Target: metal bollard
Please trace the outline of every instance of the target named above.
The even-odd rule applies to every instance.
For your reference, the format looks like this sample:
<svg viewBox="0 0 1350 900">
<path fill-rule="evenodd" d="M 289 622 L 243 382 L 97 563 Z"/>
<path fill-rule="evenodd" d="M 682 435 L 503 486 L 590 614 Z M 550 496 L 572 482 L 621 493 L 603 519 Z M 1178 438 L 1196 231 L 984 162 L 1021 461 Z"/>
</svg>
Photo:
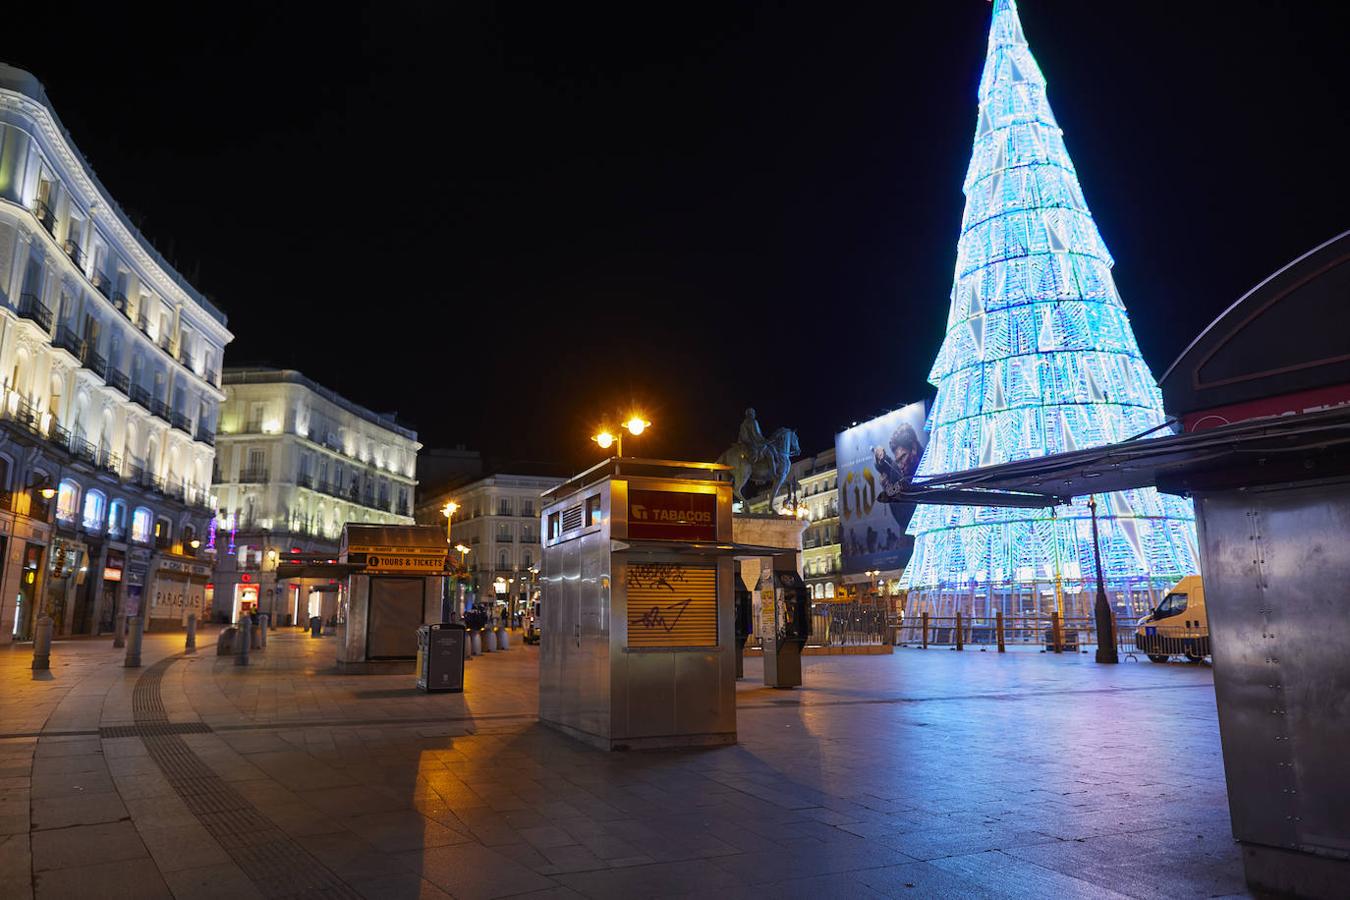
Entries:
<svg viewBox="0 0 1350 900">
<path fill-rule="evenodd" d="M 263 614 L 259 616 L 259 650 L 266 650 L 268 629 L 270 621 L 270 614 Z"/>
<path fill-rule="evenodd" d="M 238 635 L 239 649 L 235 661 L 235 666 L 248 666 L 252 637 L 252 626 L 251 617 L 245 615 L 240 618 Z"/>
<path fill-rule="evenodd" d="M 39 618 L 36 624 L 32 665 L 32 670 L 48 670 L 50 666 L 50 656 L 53 637 L 54 625 L 53 619 L 44 613 Z"/>
<path fill-rule="evenodd" d="M 510 649 L 509 630 L 504 626 L 499 629 L 498 640 L 498 646 L 500 651 L 505 651 Z"/>
<path fill-rule="evenodd" d="M 115 624 L 113 646 L 115 648 L 123 648 L 125 645 L 126 623 L 127 617 L 124 615 L 115 616 Z"/>
<path fill-rule="evenodd" d="M 1004 624 L 1004 618 L 1002 610 L 996 613 L 996 628 L 997 652 L 1002 653 L 1006 652 Z"/>
<path fill-rule="evenodd" d="M 930 613 L 926 611 L 922 613 L 922 621 L 921 625 L 922 631 L 922 648 L 927 650 L 929 641 L 929 623 Z"/>
<path fill-rule="evenodd" d="M 256 627 L 253 619 L 250 615 L 248 618 L 250 627 L 249 631 L 250 641 L 250 645 L 252 649 L 260 649 L 260 627 Z"/>
<path fill-rule="evenodd" d="M 141 667 L 141 655 L 144 621 L 139 615 L 128 618 L 128 632 L 126 646 L 126 654 L 123 667 Z"/>
<path fill-rule="evenodd" d="M 482 632 L 482 638 L 483 652 L 488 653 L 497 650 L 495 634 L 491 627 L 485 627 Z"/>
<path fill-rule="evenodd" d="M 195 613 L 189 613 L 187 620 L 187 624 L 185 640 L 185 650 L 190 653 L 195 652 L 196 648 L 197 617 Z"/>
<path fill-rule="evenodd" d="M 1062 625 L 1058 611 L 1051 613 L 1053 646 L 1054 645 L 1054 653 L 1063 653 L 1063 634 Z"/>
<path fill-rule="evenodd" d="M 961 652 L 964 648 L 964 640 L 962 615 L 959 611 L 955 613 L 955 649 Z"/>
<path fill-rule="evenodd" d="M 472 655 L 476 656 L 481 655 L 483 651 L 482 646 L 482 639 L 480 630 L 475 629 L 470 632 L 470 641 L 472 649 Z"/>
</svg>

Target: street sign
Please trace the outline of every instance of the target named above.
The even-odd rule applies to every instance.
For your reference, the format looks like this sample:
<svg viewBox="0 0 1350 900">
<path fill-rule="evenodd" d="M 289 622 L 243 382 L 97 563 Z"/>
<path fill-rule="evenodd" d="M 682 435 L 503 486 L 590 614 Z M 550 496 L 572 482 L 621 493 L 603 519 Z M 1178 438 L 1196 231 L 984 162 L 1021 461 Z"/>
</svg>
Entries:
<svg viewBox="0 0 1350 900">
<path fill-rule="evenodd" d="M 435 555 L 417 553 L 414 548 L 402 548 L 398 552 L 382 553 L 366 553 L 365 572 L 369 574 L 398 574 L 437 575 L 443 572 L 445 554 Z"/>
</svg>

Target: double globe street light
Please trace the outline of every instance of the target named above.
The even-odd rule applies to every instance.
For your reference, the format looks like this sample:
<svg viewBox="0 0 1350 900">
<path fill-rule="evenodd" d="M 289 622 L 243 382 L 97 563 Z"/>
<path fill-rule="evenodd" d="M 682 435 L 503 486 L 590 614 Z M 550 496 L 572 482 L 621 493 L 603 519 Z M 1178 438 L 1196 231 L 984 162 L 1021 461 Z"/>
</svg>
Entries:
<svg viewBox="0 0 1350 900">
<path fill-rule="evenodd" d="M 632 414 L 629 419 L 621 424 L 621 428 L 611 432 L 608 428 L 604 428 L 590 438 L 602 449 L 606 449 L 616 445 L 616 456 L 622 457 L 622 432 L 626 430 L 635 437 L 642 435 L 653 424 L 638 414 Z"/>
</svg>

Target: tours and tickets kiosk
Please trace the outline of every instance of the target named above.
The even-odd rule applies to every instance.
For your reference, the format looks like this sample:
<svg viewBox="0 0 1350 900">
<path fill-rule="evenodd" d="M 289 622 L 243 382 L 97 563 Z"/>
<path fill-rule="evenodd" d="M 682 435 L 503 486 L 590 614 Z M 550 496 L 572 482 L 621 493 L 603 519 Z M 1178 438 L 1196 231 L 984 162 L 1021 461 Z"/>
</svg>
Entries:
<svg viewBox="0 0 1350 900">
<path fill-rule="evenodd" d="M 383 526 L 347 524 L 344 528 L 337 564 L 346 567 L 346 589 L 340 598 L 337 666 L 340 671 L 370 673 L 412 670 L 418 653 L 418 628 L 425 623 L 439 622 L 447 546 L 443 529 L 433 526 Z"/>
<path fill-rule="evenodd" d="M 603 749 L 658 748 L 728 744 L 736 740 L 735 679 L 735 629 L 731 483 L 720 479 L 723 465 L 625 458 L 607 460 L 544 495 L 541 518 L 544 543 L 541 578 L 540 719 L 548 725 Z"/>
</svg>

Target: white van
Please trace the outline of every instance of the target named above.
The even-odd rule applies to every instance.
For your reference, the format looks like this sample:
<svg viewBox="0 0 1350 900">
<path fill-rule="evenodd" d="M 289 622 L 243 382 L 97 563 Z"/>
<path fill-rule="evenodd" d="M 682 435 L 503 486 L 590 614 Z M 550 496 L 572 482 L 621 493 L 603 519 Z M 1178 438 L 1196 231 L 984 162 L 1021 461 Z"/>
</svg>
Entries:
<svg viewBox="0 0 1350 900">
<path fill-rule="evenodd" d="M 1184 578 L 1169 591 L 1161 603 L 1147 616 L 1140 621 L 1135 636 L 1135 646 L 1156 663 L 1164 663 L 1174 656 L 1184 656 L 1188 661 L 1198 663 L 1210 654 L 1210 641 L 1202 578 L 1198 575 L 1191 575 Z"/>
</svg>

